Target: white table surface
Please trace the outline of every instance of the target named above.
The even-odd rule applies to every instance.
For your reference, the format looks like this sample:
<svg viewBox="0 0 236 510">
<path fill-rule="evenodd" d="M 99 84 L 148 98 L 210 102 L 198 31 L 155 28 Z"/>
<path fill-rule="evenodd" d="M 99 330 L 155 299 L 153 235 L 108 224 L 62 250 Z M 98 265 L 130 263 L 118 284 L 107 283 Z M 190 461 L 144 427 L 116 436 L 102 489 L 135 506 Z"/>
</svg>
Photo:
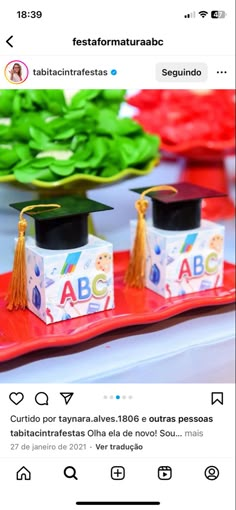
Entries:
<svg viewBox="0 0 236 510">
<path fill-rule="evenodd" d="M 77 346 L 31 354 L 0 365 L 0 383 L 160 383 L 228 383 L 234 380 L 234 313 L 232 305 L 192 311 L 157 324 L 123 329 L 106 334 Z M 149 176 L 129 180 L 116 185 L 90 192 L 90 197 L 114 207 L 114 211 L 97 214 L 94 222 L 98 234 L 104 235 L 113 243 L 115 251 L 129 248 L 129 219 L 135 216 L 134 207 L 134 195 L 128 190 L 133 187 L 175 182 L 179 178 L 180 164 L 163 163 Z M 13 257 L 13 240 L 16 233 L 17 221 L 16 214 L 7 205 L 12 202 L 35 199 L 33 192 L 18 190 L 5 185 L 0 185 L 0 273 L 11 270 Z M 234 262 L 234 221 L 226 221 L 226 242 L 225 259 Z M 232 160 L 227 162 L 230 173 L 232 173 Z"/>
</svg>

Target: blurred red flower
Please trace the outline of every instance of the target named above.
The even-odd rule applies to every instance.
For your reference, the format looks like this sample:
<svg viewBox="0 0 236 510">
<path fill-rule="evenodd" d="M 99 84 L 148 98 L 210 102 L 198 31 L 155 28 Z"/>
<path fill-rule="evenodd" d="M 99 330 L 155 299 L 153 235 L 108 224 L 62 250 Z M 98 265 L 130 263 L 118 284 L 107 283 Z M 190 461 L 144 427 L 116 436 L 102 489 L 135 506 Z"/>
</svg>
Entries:
<svg viewBox="0 0 236 510">
<path fill-rule="evenodd" d="M 161 137 L 163 144 L 173 145 L 200 140 L 216 142 L 232 140 L 232 145 L 234 145 L 235 127 L 235 91 L 231 90 L 142 90 L 134 96 L 128 98 L 127 102 L 138 109 L 138 113 L 133 116 L 143 127 L 149 133 L 157 134 Z"/>
</svg>

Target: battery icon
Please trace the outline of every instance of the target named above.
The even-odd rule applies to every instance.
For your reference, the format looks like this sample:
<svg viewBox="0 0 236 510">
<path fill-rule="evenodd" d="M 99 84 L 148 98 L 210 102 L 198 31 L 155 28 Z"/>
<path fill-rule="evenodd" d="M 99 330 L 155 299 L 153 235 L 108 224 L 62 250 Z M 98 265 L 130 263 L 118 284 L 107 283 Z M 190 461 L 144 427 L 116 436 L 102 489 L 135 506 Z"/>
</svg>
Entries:
<svg viewBox="0 0 236 510">
<path fill-rule="evenodd" d="M 211 11 L 211 18 L 217 18 L 217 19 L 221 18 L 225 18 L 226 14 L 226 12 L 222 10 L 214 10 L 216 11 Z"/>
</svg>

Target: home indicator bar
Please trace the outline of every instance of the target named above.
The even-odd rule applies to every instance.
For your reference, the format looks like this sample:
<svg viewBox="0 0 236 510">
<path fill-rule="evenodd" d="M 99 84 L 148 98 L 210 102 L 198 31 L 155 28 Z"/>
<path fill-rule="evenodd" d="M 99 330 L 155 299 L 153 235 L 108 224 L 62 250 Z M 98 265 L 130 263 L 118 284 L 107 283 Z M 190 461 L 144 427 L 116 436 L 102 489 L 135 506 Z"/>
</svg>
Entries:
<svg viewBox="0 0 236 510">
<path fill-rule="evenodd" d="M 76 502 L 76 505 L 96 506 L 107 505 L 105 506 L 111 505 L 122 506 L 126 505 L 133 506 L 153 506 L 160 505 L 160 502 L 132 502 L 128 501 L 120 502 L 105 501 L 103 502 Z"/>
</svg>

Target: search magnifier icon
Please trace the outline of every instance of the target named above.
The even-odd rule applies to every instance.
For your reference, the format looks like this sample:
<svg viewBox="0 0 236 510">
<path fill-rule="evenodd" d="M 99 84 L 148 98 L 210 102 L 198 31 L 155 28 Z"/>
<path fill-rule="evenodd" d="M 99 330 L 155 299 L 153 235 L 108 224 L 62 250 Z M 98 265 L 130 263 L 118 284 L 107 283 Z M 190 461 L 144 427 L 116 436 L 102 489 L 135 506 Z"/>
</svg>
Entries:
<svg viewBox="0 0 236 510">
<path fill-rule="evenodd" d="M 71 478 L 75 478 L 73 479 L 78 480 L 77 476 L 76 475 L 76 469 L 72 466 L 69 466 L 65 467 L 64 471 L 64 475 L 65 477 L 70 479 Z"/>
</svg>

